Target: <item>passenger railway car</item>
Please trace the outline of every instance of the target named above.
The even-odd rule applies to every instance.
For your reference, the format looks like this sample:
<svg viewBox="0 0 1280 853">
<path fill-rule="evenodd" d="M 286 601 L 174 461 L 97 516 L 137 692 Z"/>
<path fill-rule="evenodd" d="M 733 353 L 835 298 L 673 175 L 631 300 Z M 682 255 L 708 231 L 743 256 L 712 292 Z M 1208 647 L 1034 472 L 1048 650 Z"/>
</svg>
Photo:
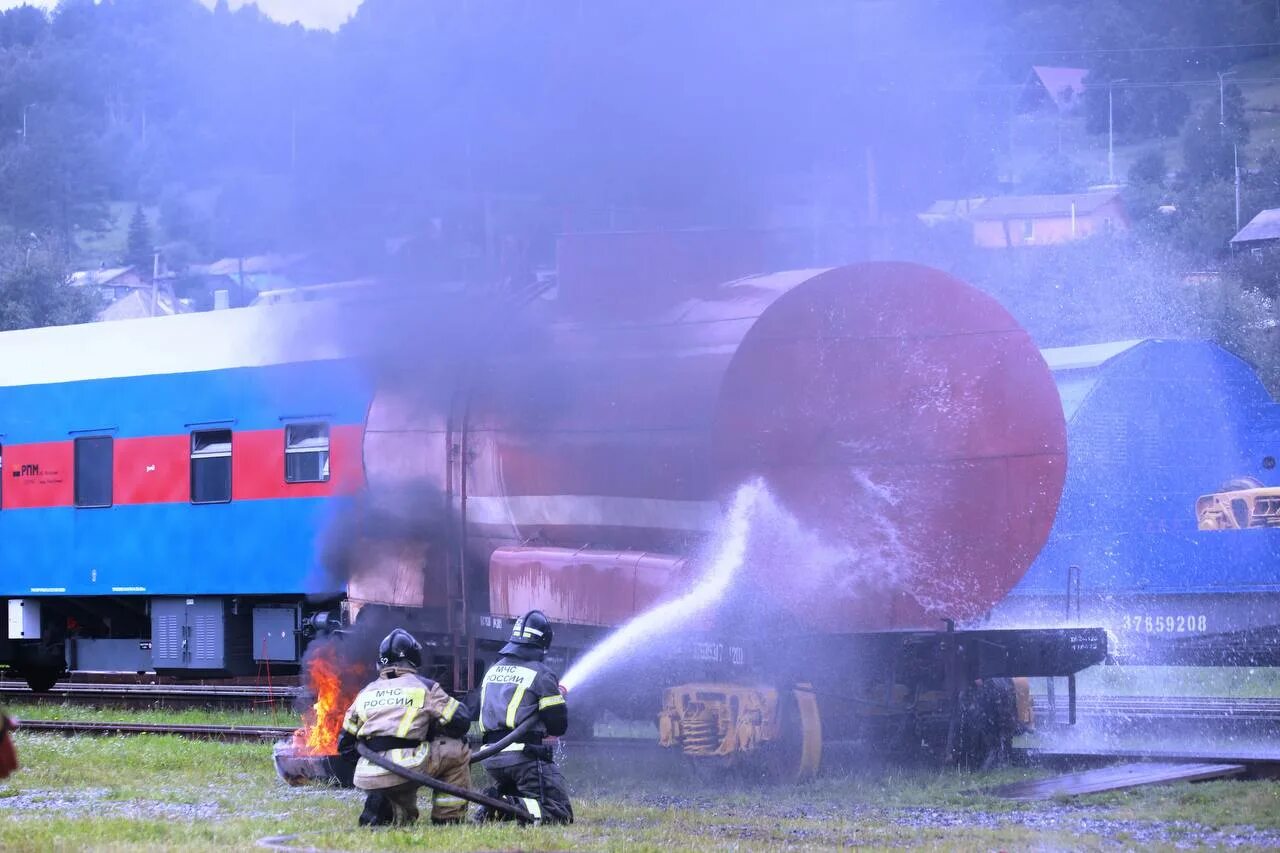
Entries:
<svg viewBox="0 0 1280 853">
<path fill-rule="evenodd" d="M 1002 624 L 1101 624 L 1115 637 L 1113 653 L 1126 660 L 1194 664 L 1280 665 L 1280 527 L 1267 523 L 1231 525 L 1231 529 L 1202 529 L 1197 508 L 1204 496 L 1241 489 L 1273 489 L 1280 485 L 1280 409 L 1249 365 L 1211 342 L 1137 340 L 1045 350 L 1068 420 L 1068 467 L 1061 505 L 1048 541 L 1030 570 L 999 608 Z"/>
<path fill-rule="evenodd" d="M 363 488 L 360 435 L 371 392 L 355 361 L 335 358 L 303 328 L 282 327 L 269 311 L 245 310 L 12 332 L 0 335 L 0 578 L 7 601 L 8 627 L 0 657 L 41 688 L 65 669 L 216 674 L 245 671 L 254 660 L 298 661 L 303 595 L 338 597 L 316 572 L 317 535 L 336 506 Z"/>
</svg>

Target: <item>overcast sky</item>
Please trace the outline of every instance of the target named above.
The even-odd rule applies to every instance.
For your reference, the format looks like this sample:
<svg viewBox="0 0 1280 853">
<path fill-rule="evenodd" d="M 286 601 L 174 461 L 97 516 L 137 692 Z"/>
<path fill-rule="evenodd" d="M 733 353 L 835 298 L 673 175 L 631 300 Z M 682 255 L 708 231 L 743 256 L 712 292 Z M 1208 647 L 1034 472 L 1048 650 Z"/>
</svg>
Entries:
<svg viewBox="0 0 1280 853">
<path fill-rule="evenodd" d="M 335 29 L 349 17 L 362 0 L 257 0 L 257 4 L 262 11 L 275 19 L 285 22 L 297 21 L 308 27 L 320 27 Z M 49 8 L 56 6 L 58 0 L 0 0 L 0 9 L 7 9 L 28 3 Z M 229 0 L 231 8 L 237 8 L 251 0 Z M 200 0 L 211 8 L 216 0 Z"/>
</svg>

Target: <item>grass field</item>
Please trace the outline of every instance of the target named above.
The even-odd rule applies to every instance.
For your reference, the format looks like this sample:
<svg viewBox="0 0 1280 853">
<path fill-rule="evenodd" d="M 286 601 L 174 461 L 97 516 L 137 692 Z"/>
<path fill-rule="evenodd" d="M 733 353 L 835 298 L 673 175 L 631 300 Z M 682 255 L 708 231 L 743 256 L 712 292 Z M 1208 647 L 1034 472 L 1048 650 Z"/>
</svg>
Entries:
<svg viewBox="0 0 1280 853">
<path fill-rule="evenodd" d="M 8 850 L 82 849 L 252 849 L 259 838 L 295 835 L 286 845 L 331 850 L 472 849 L 743 849 L 925 846 L 942 849 L 1093 849 L 1241 844 L 1259 849 L 1280 845 L 1280 785 L 1269 782 L 1228 782 L 1182 785 L 1061 802 L 1013 805 L 980 792 L 983 787 L 1036 773 L 1019 769 L 983 775 L 933 771 L 867 770 L 860 775 L 829 777 L 801 786 L 718 785 L 695 781 L 682 768 L 645 766 L 629 757 L 610 765 L 567 749 L 563 766 L 574 790 L 578 822 L 570 827 L 524 828 L 505 826 L 361 830 L 353 825 L 362 801 L 359 792 L 287 787 L 273 773 L 268 745 L 184 741 L 173 737 L 83 738 L 20 733 L 17 743 L 23 768 L 0 787 L 0 848 Z"/>
<path fill-rule="evenodd" d="M 217 710 L 157 708 L 153 710 L 126 710 L 116 707 L 96 707 L 75 703 L 41 702 L 23 702 L 7 705 L 8 713 L 16 719 L 94 721 L 117 722 L 123 720 L 139 723 L 162 723 L 204 725 L 283 726 L 297 726 L 300 716 L 284 705 L 275 710 Z"/>
</svg>

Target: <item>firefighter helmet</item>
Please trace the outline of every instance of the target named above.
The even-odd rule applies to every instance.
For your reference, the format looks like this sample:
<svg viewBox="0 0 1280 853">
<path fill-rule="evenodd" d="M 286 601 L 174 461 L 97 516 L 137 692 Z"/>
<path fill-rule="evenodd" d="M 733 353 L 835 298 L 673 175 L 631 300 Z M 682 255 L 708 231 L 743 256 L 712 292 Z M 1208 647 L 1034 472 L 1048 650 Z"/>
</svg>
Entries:
<svg viewBox="0 0 1280 853">
<path fill-rule="evenodd" d="M 509 642 L 517 645 L 534 646 L 545 651 L 551 646 L 553 635 L 551 624 L 543 612 L 539 610 L 532 610 L 518 618 L 515 622 Z"/>
<path fill-rule="evenodd" d="M 422 645 L 410 633 L 401 628 L 396 628 L 391 632 L 380 643 L 378 663 L 380 667 L 386 667 L 398 664 L 407 664 L 416 668 L 421 666 Z"/>
</svg>

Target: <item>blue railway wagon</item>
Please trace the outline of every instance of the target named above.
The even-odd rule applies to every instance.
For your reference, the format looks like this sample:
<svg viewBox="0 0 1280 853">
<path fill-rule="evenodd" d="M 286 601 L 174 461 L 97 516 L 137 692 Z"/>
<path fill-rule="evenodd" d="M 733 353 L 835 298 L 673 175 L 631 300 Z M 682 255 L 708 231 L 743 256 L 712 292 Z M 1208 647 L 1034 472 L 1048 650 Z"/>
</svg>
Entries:
<svg viewBox="0 0 1280 853">
<path fill-rule="evenodd" d="M 1209 342 L 1142 340 L 1043 351 L 1056 379 L 1068 422 L 1068 467 L 1063 496 L 1048 542 L 1027 574 L 997 611 L 1000 619 L 1023 624 L 1085 624 L 1106 626 L 1115 638 L 1111 648 L 1122 658 L 1179 663 L 1280 665 L 1280 529 L 1200 530 L 1197 523 L 1197 499 L 1246 478 L 1263 487 L 1280 486 L 1275 460 L 1280 453 L 1280 409 L 1247 363 Z"/>
<path fill-rule="evenodd" d="M 330 516 L 362 486 L 362 425 L 372 393 L 356 362 L 338 357 L 317 337 L 309 306 L 288 306 L 33 330 L 0 334 L 0 597 L 5 598 L 9 627 L 0 646 L 0 659 L 38 686 L 50 682 L 63 668 L 235 674 L 265 660 L 285 669 L 296 664 L 306 612 L 326 609 L 345 592 L 319 570 L 319 536 Z"/>
</svg>

